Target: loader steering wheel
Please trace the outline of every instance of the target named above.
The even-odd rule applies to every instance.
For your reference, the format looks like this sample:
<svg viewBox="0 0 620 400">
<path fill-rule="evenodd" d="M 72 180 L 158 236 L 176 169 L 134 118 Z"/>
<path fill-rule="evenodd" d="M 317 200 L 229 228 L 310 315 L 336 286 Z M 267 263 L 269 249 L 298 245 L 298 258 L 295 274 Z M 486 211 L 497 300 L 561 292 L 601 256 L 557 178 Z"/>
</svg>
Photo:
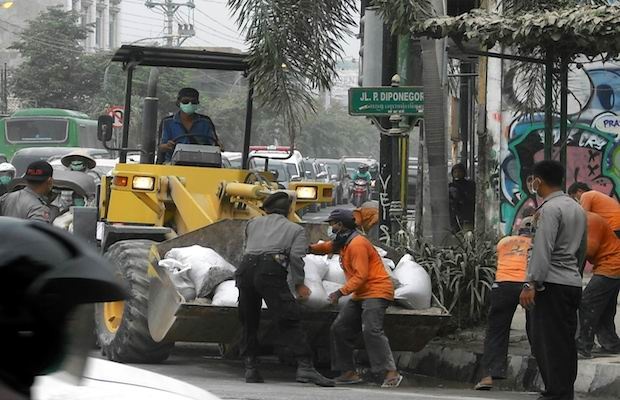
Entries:
<svg viewBox="0 0 620 400">
<path fill-rule="evenodd" d="M 177 137 L 173 140 L 171 141 L 175 142 L 175 145 L 178 144 L 179 140 L 180 139 L 192 137 L 195 138 L 205 138 L 205 136 L 204 135 L 196 134 L 184 134 Z M 200 143 L 192 143 L 190 144 L 206 145 L 208 144 Z M 218 145 L 216 144 L 212 144 L 216 146 Z"/>
<path fill-rule="evenodd" d="M 251 171 L 247 176 L 244 183 L 254 183 L 258 181 L 259 182 L 269 187 L 271 183 L 263 176 L 257 172 L 253 171 Z"/>
</svg>

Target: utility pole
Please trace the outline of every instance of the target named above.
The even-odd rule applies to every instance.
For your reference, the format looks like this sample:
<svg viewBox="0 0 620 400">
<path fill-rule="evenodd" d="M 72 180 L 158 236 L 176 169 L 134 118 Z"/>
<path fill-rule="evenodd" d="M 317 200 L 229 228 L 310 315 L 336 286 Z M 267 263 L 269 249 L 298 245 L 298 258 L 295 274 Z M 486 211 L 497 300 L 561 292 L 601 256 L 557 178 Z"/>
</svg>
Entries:
<svg viewBox="0 0 620 400">
<path fill-rule="evenodd" d="M 176 2 L 172 0 L 159 0 L 161 1 L 145 0 L 145 6 L 150 9 L 157 8 L 161 9 L 164 15 L 164 24 L 166 44 L 167 47 L 180 47 L 184 41 L 191 37 L 195 36 L 194 21 L 194 11 L 195 7 L 194 0 L 187 0 L 184 2 Z M 186 16 L 179 11 L 184 8 L 188 9 Z M 175 35 L 174 26 L 177 23 L 177 30 Z"/>
</svg>

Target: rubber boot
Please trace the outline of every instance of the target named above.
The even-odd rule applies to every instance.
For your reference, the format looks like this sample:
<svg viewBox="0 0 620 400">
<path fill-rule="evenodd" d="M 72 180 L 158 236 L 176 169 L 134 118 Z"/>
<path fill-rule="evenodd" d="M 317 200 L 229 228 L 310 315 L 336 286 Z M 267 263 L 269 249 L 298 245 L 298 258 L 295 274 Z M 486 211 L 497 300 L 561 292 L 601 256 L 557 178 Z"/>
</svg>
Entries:
<svg viewBox="0 0 620 400">
<path fill-rule="evenodd" d="M 335 385 L 334 381 L 325 377 L 321 374 L 315 369 L 311 360 L 307 359 L 298 359 L 298 365 L 296 379 L 297 382 L 306 383 L 313 383 L 319 386 L 328 387 L 334 387 Z"/>
<path fill-rule="evenodd" d="M 264 380 L 261 375 L 259 371 L 258 371 L 256 358 L 252 357 L 247 357 L 244 359 L 245 373 L 245 377 L 246 383 L 264 383 Z"/>
</svg>

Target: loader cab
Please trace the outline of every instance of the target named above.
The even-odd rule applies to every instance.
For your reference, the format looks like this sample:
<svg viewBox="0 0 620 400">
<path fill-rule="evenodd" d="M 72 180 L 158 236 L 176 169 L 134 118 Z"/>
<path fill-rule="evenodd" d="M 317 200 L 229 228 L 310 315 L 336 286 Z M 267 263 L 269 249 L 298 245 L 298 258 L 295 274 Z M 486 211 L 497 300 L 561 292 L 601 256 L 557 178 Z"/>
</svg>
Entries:
<svg viewBox="0 0 620 400">
<path fill-rule="evenodd" d="M 157 95 L 158 67 L 236 72 L 246 75 L 248 66 L 245 54 L 201 50 L 123 45 L 114 55 L 111 61 L 121 63 L 126 75 L 126 84 L 122 130 L 119 140 L 121 146 L 114 146 L 110 143 L 113 139 L 115 122 L 112 116 L 106 115 L 100 116 L 98 122 L 98 137 L 107 149 L 118 151 L 120 155 L 120 163 L 126 163 L 128 152 L 140 152 L 140 164 L 155 164 L 158 154 L 159 136 L 158 127 L 160 120 L 157 115 L 158 101 Z M 215 167 L 222 168 L 221 149 L 212 146 L 180 143 L 175 148 L 170 164 L 182 166 Z M 132 104 L 134 73 L 138 67 L 152 67 L 149 77 L 146 94 L 143 100 L 142 126 L 137 148 L 129 148 L 129 138 Z M 248 83 L 245 118 L 245 125 L 241 168 L 247 170 L 253 108 L 251 79 Z"/>
</svg>

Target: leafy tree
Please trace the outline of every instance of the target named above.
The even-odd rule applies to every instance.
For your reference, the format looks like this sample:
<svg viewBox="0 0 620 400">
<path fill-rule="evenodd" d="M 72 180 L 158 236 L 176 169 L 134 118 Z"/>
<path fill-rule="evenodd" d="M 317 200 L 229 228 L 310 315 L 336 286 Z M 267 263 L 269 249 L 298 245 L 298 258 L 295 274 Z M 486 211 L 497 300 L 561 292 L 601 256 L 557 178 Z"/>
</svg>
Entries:
<svg viewBox="0 0 620 400">
<path fill-rule="evenodd" d="M 78 25 L 78 15 L 70 11 L 64 11 L 61 7 L 55 6 L 49 8 L 34 19 L 28 25 L 20 34 L 18 40 L 12 44 L 11 48 L 19 50 L 24 61 L 13 75 L 12 90 L 20 98 L 34 100 L 39 107 L 52 107 L 82 110 L 93 94 L 99 91 L 100 85 L 95 55 L 86 55 L 80 42 L 85 39 L 91 27 Z"/>
</svg>

